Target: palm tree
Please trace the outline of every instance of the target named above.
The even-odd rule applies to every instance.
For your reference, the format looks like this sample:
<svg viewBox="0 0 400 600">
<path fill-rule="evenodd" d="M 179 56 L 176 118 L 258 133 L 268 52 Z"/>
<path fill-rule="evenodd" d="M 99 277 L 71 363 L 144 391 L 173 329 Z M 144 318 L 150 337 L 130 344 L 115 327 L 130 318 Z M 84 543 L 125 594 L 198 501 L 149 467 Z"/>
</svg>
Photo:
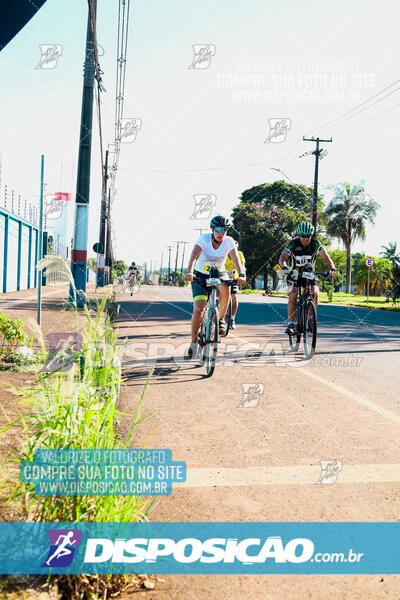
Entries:
<svg viewBox="0 0 400 600">
<path fill-rule="evenodd" d="M 385 258 L 389 259 L 393 265 L 396 264 L 400 264 L 400 253 L 397 252 L 397 242 L 389 242 L 388 246 L 382 245 L 383 250 L 385 251 L 378 253 L 381 255 Z"/>
<path fill-rule="evenodd" d="M 386 258 L 377 258 L 373 266 L 369 268 L 365 265 L 365 261 L 360 261 L 358 265 L 355 281 L 358 285 L 357 293 L 361 293 L 362 289 L 367 286 L 368 280 L 368 273 L 369 271 L 370 293 L 374 295 L 387 291 L 391 283 L 393 268 L 392 263 Z"/>
<path fill-rule="evenodd" d="M 348 182 L 343 182 L 335 186 L 330 186 L 334 191 L 334 196 L 329 203 L 325 211 L 325 215 L 327 219 L 327 224 L 326 228 L 328 235 L 340 239 L 343 243 L 347 254 L 346 261 L 346 292 L 350 294 L 351 278 L 351 251 L 352 243 L 357 239 L 365 240 L 365 225 L 368 222 L 373 224 L 379 204 L 364 192 L 364 181 L 352 186 Z"/>
</svg>

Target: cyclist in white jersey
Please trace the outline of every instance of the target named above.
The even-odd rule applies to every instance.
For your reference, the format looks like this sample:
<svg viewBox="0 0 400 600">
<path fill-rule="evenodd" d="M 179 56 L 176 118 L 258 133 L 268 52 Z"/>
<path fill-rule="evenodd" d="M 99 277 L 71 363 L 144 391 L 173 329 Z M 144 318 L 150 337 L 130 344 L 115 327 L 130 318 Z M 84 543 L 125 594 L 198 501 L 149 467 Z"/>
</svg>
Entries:
<svg viewBox="0 0 400 600">
<path fill-rule="evenodd" d="M 232 260 L 239 274 L 238 283 L 244 283 L 246 279 L 245 275 L 242 271 L 239 255 L 233 238 L 226 235 L 231 223 L 224 216 L 215 216 L 210 223 L 211 233 L 201 235 L 194 246 L 189 260 L 187 272 L 185 278 L 192 283 L 192 289 L 194 306 L 191 327 L 192 341 L 188 356 L 193 359 L 197 346 L 196 341 L 204 310 L 209 296 L 210 290 L 206 283 L 211 268 L 216 267 L 221 273 L 225 272 L 225 263 L 228 255 Z M 220 303 L 219 308 L 220 315 L 219 329 L 221 334 L 225 333 L 226 324 L 224 320 L 229 300 L 230 287 L 223 284 L 219 286 Z"/>
</svg>

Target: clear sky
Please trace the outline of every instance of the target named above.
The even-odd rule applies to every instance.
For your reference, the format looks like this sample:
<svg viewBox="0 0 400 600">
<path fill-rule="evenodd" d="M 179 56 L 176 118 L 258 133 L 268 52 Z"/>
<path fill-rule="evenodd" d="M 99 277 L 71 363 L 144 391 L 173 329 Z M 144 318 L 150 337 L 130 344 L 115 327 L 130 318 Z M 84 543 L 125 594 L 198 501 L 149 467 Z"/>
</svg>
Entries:
<svg viewBox="0 0 400 600">
<path fill-rule="evenodd" d="M 398 26 L 400 14 L 399 0 L 387 0 L 384 4 L 369 0 L 237 0 L 230 2 L 223 0 L 131 0 L 124 117 L 141 119 L 143 125 L 133 143 L 123 143 L 117 180 L 118 195 L 112 207 L 117 258 L 131 261 L 160 260 L 162 251 L 176 240 L 195 241 L 198 234 L 195 228 L 208 228 L 208 220 L 193 220 L 194 194 L 216 195 L 215 213 L 229 214 L 244 188 L 282 178 L 271 167 L 281 168 L 293 181 L 312 186 L 314 166 L 313 156 L 298 157 L 315 146 L 302 140 L 303 135 L 333 136 L 333 143 L 323 145 L 329 153 L 320 163 L 320 193 L 330 196 L 326 186 L 343 181 L 366 181 L 366 191 L 381 204 L 375 227 L 368 227 L 366 243 L 358 243 L 356 249 L 376 255 L 386 242 L 399 240 L 400 207 L 396 176 L 400 159 L 398 147 L 400 106 L 390 112 L 400 101 L 395 85 L 371 102 L 393 93 L 372 106 L 365 105 L 345 116 L 346 120 L 329 123 L 395 82 L 398 77 Z M 0 54 L 0 150 L 3 159 L 2 182 L 33 199 L 39 194 L 40 154 L 45 153 L 47 192 L 75 191 L 87 8 L 86 0 L 49 0 Z M 105 93 L 101 96 L 104 145 L 113 143 L 118 0 L 98 0 L 98 38 Z M 98 238 L 101 179 L 98 127 L 93 128 L 92 181 L 90 203 L 89 249 Z M 41 44 L 61 44 L 62 52 L 54 69 L 38 69 Z M 216 51 L 207 69 L 191 68 L 194 44 L 212 44 Z M 281 143 L 265 142 L 269 132 L 268 119 L 290 119 L 290 129 Z"/>
</svg>

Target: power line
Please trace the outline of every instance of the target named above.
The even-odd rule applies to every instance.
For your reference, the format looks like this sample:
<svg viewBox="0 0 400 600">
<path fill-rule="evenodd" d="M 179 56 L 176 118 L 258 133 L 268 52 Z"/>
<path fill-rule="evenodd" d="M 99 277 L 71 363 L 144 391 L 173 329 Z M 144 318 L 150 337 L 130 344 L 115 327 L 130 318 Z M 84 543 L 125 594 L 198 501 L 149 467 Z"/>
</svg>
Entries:
<svg viewBox="0 0 400 600">
<path fill-rule="evenodd" d="M 115 122 L 114 145 L 115 149 L 114 154 L 111 177 L 112 181 L 111 185 L 114 187 L 116 172 L 118 168 L 119 160 L 122 131 L 122 123 L 125 93 L 126 71 L 127 52 L 129 23 L 130 0 L 119 0 L 118 19 L 117 50 L 117 64 L 115 102 Z"/>
<path fill-rule="evenodd" d="M 371 97 L 362 102 L 353 108 L 332 119 L 330 119 L 323 124 L 324 125 L 319 126 L 319 130 L 335 122 L 344 118 L 345 116 L 350 114 L 355 111 L 362 106 L 366 104 L 392 87 L 400 82 L 400 80 L 397 80 L 391 84 L 375 94 Z M 376 102 L 383 100 L 388 96 L 395 92 L 400 90 L 400 87 L 380 99 Z M 369 107 L 366 107 L 364 110 Z"/>
<path fill-rule="evenodd" d="M 385 95 L 384 97 L 379 99 L 358 111 L 351 116 L 349 116 L 341 120 L 337 123 L 329 127 L 331 128 L 335 128 L 350 119 L 370 108 L 376 104 L 383 100 L 389 96 L 399 91 L 400 91 L 400 87 Z"/>
<path fill-rule="evenodd" d="M 400 104 L 397 104 L 389 109 L 370 118 L 347 129 L 343 131 L 336 134 L 336 135 L 340 135 L 348 132 L 360 126 L 368 123 L 375 120 L 381 116 L 382 116 L 400 107 Z"/>
<path fill-rule="evenodd" d="M 272 162 L 276 162 L 276 159 L 273 159 L 265 161 L 235 165 L 231 165 L 219 167 L 213 167 L 181 169 L 128 169 L 121 169 L 121 172 L 126 172 L 151 173 L 172 173 L 199 172 L 218 171 L 235 169 L 251 167 L 258 166 L 264 166 Z M 290 159 L 283 159 L 282 163 L 283 162 Z"/>
</svg>

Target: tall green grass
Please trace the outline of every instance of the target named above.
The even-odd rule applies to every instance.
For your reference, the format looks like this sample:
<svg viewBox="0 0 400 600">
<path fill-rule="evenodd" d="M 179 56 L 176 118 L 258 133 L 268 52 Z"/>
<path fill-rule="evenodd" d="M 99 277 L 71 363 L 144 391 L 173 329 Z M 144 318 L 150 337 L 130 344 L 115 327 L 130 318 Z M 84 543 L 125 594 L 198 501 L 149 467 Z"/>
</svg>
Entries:
<svg viewBox="0 0 400 600">
<path fill-rule="evenodd" d="M 34 484 L 17 481 L 16 468 L 23 461 L 33 461 L 35 449 L 121 449 L 130 447 L 136 426 L 147 416 L 141 416 L 143 401 L 151 373 L 144 387 L 135 415 L 127 415 L 120 412 L 117 407 L 121 381 L 121 358 L 115 332 L 105 310 L 111 292 L 105 294 L 94 309 L 84 308 L 85 323 L 82 351 L 75 355 L 73 368 L 65 373 L 43 374 L 32 388 L 18 388 L 22 396 L 20 417 L 0 430 L 0 435 L 17 423 L 22 424 L 24 439 L 14 446 L 8 462 L 14 465 L 3 483 L 7 485 L 8 500 L 19 504 L 25 519 L 30 521 L 69 522 L 93 521 L 98 522 L 129 522 L 146 520 L 154 501 L 140 496 L 37 496 L 34 491 Z M 120 421 L 129 416 L 134 418 L 126 435 L 122 435 Z M 75 291 L 75 306 L 77 318 L 82 318 L 82 311 L 78 314 Z M 50 264 L 48 258 L 41 262 L 41 268 Z M 72 278 L 65 264 L 72 285 Z"/>
</svg>

